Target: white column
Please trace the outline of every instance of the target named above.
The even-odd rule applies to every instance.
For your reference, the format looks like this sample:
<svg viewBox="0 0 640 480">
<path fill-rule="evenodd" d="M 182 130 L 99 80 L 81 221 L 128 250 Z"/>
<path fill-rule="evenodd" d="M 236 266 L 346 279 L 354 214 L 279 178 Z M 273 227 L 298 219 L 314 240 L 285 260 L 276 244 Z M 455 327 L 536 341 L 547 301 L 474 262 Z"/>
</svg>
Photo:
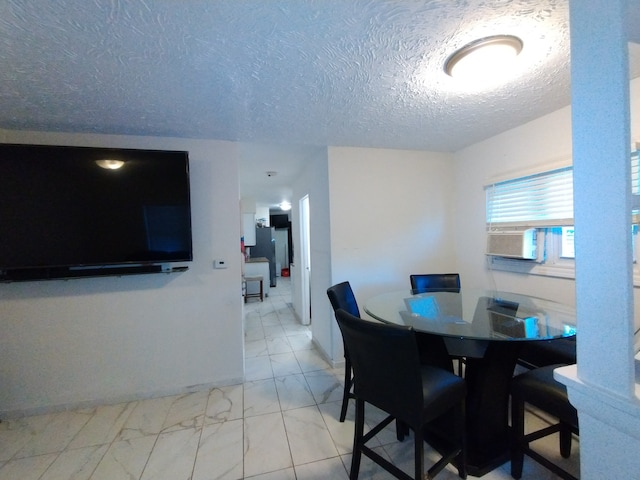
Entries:
<svg viewBox="0 0 640 480">
<path fill-rule="evenodd" d="M 578 319 L 578 375 L 584 381 L 602 386 L 624 396 L 632 395 L 633 371 L 632 367 L 633 311 L 632 253 L 630 227 L 631 215 L 629 87 L 626 0 L 572 0 L 570 5 L 574 187 L 574 213 L 576 233 L 576 304 Z"/>
<path fill-rule="evenodd" d="M 573 153 L 574 167 L 574 211 L 576 234 L 576 307 L 578 323 L 577 365 L 556 370 L 556 378 L 567 384 L 570 400 L 578 410 L 580 429 L 581 478 L 585 480 L 607 478 L 637 478 L 640 467 L 640 409 L 635 393 L 633 346 L 633 295 L 631 221 L 629 79 L 627 34 L 628 0 L 570 0 Z"/>
</svg>

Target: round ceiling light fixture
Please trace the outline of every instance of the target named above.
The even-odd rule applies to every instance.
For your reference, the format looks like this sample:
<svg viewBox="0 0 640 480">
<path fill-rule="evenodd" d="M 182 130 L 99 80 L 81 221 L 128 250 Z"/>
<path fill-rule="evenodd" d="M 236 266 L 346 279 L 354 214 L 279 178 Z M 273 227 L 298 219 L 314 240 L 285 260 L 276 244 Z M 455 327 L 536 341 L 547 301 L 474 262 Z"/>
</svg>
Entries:
<svg viewBox="0 0 640 480">
<path fill-rule="evenodd" d="M 473 80 L 489 76 L 494 77 L 500 77 L 512 65 L 513 61 L 523 49 L 523 43 L 520 38 L 510 35 L 495 35 L 476 40 L 462 47 L 449 56 L 445 63 L 444 69 L 447 74 L 454 78 Z"/>
<path fill-rule="evenodd" d="M 284 201 L 279 205 L 282 211 L 288 211 L 290 210 L 292 206 L 291 205 L 288 201 Z"/>
<path fill-rule="evenodd" d="M 114 170 L 121 168 L 124 164 L 125 162 L 121 160 L 111 159 L 102 159 L 100 160 L 96 160 L 95 163 L 100 167 L 105 169 Z"/>
</svg>

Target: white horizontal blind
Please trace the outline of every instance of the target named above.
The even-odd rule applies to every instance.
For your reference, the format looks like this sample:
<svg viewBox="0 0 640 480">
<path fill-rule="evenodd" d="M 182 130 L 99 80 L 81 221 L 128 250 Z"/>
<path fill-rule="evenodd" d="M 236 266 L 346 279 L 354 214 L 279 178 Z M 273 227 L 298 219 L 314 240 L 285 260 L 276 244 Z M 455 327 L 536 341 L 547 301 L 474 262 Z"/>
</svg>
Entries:
<svg viewBox="0 0 640 480">
<path fill-rule="evenodd" d="M 560 226 L 573 224 L 573 182 L 572 167 L 568 166 L 560 169 L 499 182 L 486 186 L 487 206 L 487 225 L 492 226 Z"/>
</svg>

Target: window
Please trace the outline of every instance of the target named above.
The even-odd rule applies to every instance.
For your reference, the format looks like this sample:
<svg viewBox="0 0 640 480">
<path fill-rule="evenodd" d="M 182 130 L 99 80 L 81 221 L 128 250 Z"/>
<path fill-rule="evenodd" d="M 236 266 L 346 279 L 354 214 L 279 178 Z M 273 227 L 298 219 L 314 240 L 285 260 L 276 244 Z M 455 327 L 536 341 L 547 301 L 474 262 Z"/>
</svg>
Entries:
<svg viewBox="0 0 640 480">
<path fill-rule="evenodd" d="M 570 226 L 565 226 L 561 227 L 561 245 L 560 258 L 575 258 L 574 239 L 574 225 Z"/>
<path fill-rule="evenodd" d="M 486 187 L 487 201 L 487 221 L 489 228 L 498 227 L 507 227 L 556 226 L 569 225 L 573 223 L 573 183 L 572 166 L 491 184 Z"/>
<path fill-rule="evenodd" d="M 535 228 L 537 240 L 537 260 L 523 260 L 493 256 L 488 257 L 491 268 L 524 273 L 575 278 L 575 258 L 573 214 L 573 168 L 566 165 L 544 171 L 498 181 L 485 186 L 486 196 L 486 213 L 487 231 L 523 230 L 527 228 Z M 639 198 L 632 213 L 631 230 L 633 242 L 633 258 L 636 265 L 637 238 L 640 221 L 640 167 L 637 150 L 631 154 L 631 190 Z M 640 286 L 640 266 L 634 268 L 635 283 Z"/>
</svg>

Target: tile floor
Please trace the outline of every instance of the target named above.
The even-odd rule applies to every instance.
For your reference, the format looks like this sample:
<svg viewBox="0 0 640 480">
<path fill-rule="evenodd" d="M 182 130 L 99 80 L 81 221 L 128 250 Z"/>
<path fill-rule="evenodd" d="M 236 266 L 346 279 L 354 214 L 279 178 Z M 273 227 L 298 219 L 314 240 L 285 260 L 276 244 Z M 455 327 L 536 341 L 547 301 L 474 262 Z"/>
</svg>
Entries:
<svg viewBox="0 0 640 480">
<path fill-rule="evenodd" d="M 314 349 L 309 329 L 297 323 L 290 307 L 290 284 L 287 278 L 279 278 L 278 285 L 262 303 L 257 298 L 245 305 L 246 380 L 244 384 L 187 394 L 9 420 L 0 423 L 0 480 L 196 480 L 233 479 L 276 480 L 347 479 L 353 430 L 353 405 L 345 423 L 338 423 L 344 370 L 331 368 Z M 377 450 L 410 473 L 413 469 L 411 442 L 396 442 L 394 428 L 381 433 Z M 363 457 L 360 479 L 383 479 L 394 478 Z M 523 479 L 551 479 L 556 477 L 526 458 Z M 482 478 L 489 480 L 509 479 L 509 463 Z M 576 441 L 568 464 L 576 471 L 579 456 Z M 437 477 L 444 480 L 458 478 L 455 469 L 449 467 Z M 557 450 L 555 440 L 540 441 L 549 453 Z M 532 414 L 527 421 L 540 422 Z M 427 447 L 426 456 L 436 458 Z"/>
</svg>

